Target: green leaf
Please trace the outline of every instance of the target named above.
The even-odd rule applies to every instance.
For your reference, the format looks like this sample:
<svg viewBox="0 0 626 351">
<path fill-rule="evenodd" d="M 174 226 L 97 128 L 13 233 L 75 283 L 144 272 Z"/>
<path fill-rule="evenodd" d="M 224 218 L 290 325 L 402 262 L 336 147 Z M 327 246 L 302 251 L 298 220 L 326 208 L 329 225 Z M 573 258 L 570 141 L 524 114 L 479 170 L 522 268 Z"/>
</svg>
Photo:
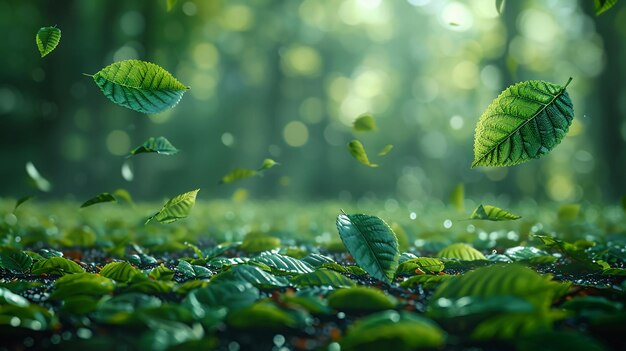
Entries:
<svg viewBox="0 0 626 351">
<path fill-rule="evenodd" d="M 329 286 L 335 288 L 340 288 L 353 287 L 357 284 L 352 280 L 339 273 L 325 268 L 315 270 L 314 272 L 299 275 L 291 279 L 292 284 L 299 287 L 318 286 Z"/>
<path fill-rule="evenodd" d="M 381 219 L 377 217 L 361 214 L 356 214 L 352 215 L 342 214 L 337 217 L 336 224 L 341 238 L 346 248 L 354 258 L 357 264 L 366 271 L 373 277 L 384 282 L 391 282 L 398 267 L 399 254 L 398 243 L 396 236 L 390 227 Z"/>
<path fill-rule="evenodd" d="M 74 262 L 61 257 L 52 257 L 47 259 L 46 259 L 35 262 L 32 267 L 31 272 L 33 275 L 50 274 L 63 275 L 67 274 L 80 273 L 84 272 L 84 270 L 81 266 Z"/>
<path fill-rule="evenodd" d="M 364 114 L 357 118 L 354 122 L 353 126 L 353 130 L 359 132 L 371 131 L 375 131 L 377 128 L 375 120 L 373 116 L 369 114 Z"/>
<path fill-rule="evenodd" d="M 311 253 L 301 260 L 309 264 L 314 267 L 319 267 L 325 263 L 334 262 L 335 262 L 332 258 L 327 256 L 315 253 Z"/>
<path fill-rule="evenodd" d="M 243 241 L 240 247 L 241 250 L 250 253 L 256 253 L 273 250 L 279 248 L 281 244 L 281 240 L 279 238 L 262 234 L 261 233 L 251 232 L 245 236 Z"/>
<path fill-rule="evenodd" d="M 424 274 L 420 275 L 416 275 L 409 278 L 399 285 L 406 288 L 411 288 L 420 285 L 425 289 L 432 289 L 436 288 L 439 284 L 448 279 L 453 277 L 450 275 L 431 275 Z"/>
<path fill-rule="evenodd" d="M 285 287 L 289 285 L 287 278 L 276 276 L 270 273 L 264 271 L 257 267 L 248 265 L 235 265 L 217 275 L 213 278 L 212 282 L 219 281 L 244 281 L 261 288 L 268 287 Z"/>
<path fill-rule="evenodd" d="M 174 271 L 168 268 L 162 263 L 160 265 L 156 267 L 151 270 L 149 276 L 151 279 L 165 281 L 171 281 L 174 277 Z"/>
<path fill-rule="evenodd" d="M 206 313 L 209 309 L 213 309 L 221 307 L 225 307 L 230 310 L 235 310 L 252 304 L 259 299 L 260 293 L 258 289 L 249 283 L 244 281 L 217 281 L 209 283 L 206 287 L 197 289 L 190 292 L 183 302 L 183 305 L 194 305 L 196 300 L 204 307 L 202 312 Z"/>
<path fill-rule="evenodd" d="M 509 248 L 503 253 L 513 261 L 531 261 L 540 257 L 550 256 L 546 251 L 541 250 L 534 247 L 518 246 Z"/>
<path fill-rule="evenodd" d="M 200 189 L 198 189 L 175 196 L 168 201 L 166 203 L 161 210 L 151 217 L 145 222 L 146 224 L 154 220 L 158 221 L 160 223 L 171 223 L 187 217 L 190 211 L 193 207 L 195 203 L 197 194 Z"/>
<path fill-rule="evenodd" d="M 31 195 L 29 195 L 27 196 L 22 197 L 17 200 L 13 210 L 14 213 L 17 209 L 19 207 L 26 202 L 35 197 Z"/>
<path fill-rule="evenodd" d="M 258 302 L 240 309 L 234 312 L 227 317 L 227 322 L 229 326 L 238 329 L 254 330 L 277 331 L 289 328 L 294 328 L 297 324 L 297 320 L 291 315 L 272 303 L 266 302 Z"/>
<path fill-rule="evenodd" d="M 579 214 L 580 214 L 581 206 L 580 204 L 564 204 L 559 207 L 557 214 L 559 221 L 572 221 L 578 218 Z"/>
<path fill-rule="evenodd" d="M 361 142 L 355 139 L 348 143 L 348 149 L 351 154 L 355 159 L 361 163 L 370 167 L 378 167 L 378 165 L 370 162 L 363 146 Z"/>
<path fill-rule="evenodd" d="M 235 168 L 227 174 L 222 177 L 219 183 L 221 184 L 225 184 L 251 177 L 258 175 L 258 171 L 249 169 L 241 168 Z"/>
<path fill-rule="evenodd" d="M 106 264 L 99 273 L 101 276 L 118 281 L 123 282 L 127 282 L 136 275 L 140 273 L 140 271 L 127 262 L 111 262 Z"/>
<path fill-rule="evenodd" d="M 55 27 L 41 27 L 36 36 L 36 42 L 37 46 L 42 58 L 46 56 L 56 48 L 60 41 L 61 37 L 61 30 Z"/>
<path fill-rule="evenodd" d="M 538 158 L 552 150 L 560 142 L 567 132 L 574 116 L 573 106 L 566 89 L 571 79 L 563 86 L 541 81 L 525 81 L 509 87 L 494 100 L 480 118 L 477 124 L 474 142 L 474 160 L 471 168 L 478 166 L 510 166 L 525 162 L 534 158 Z"/>
<path fill-rule="evenodd" d="M 380 290 L 375 288 L 365 287 L 351 287 L 353 288 L 341 289 L 334 292 L 328 297 L 328 305 L 336 309 L 343 311 L 378 311 L 392 309 L 396 306 L 395 298 L 389 296 Z"/>
<path fill-rule="evenodd" d="M 594 0 L 595 10 L 595 12 L 597 16 L 607 11 L 613 7 L 617 2 L 619 0 Z"/>
<path fill-rule="evenodd" d="M 347 335 L 340 340 L 341 350 L 389 350 L 408 351 L 422 349 L 438 349 L 444 346 L 445 340 L 445 332 L 432 321 L 412 313 L 392 311 L 383 311 L 359 320 L 353 325 L 348 328 Z"/>
<path fill-rule="evenodd" d="M 466 244 L 462 243 L 456 243 L 448 246 L 442 249 L 437 255 L 437 257 L 462 260 L 463 261 L 486 260 L 486 258 L 481 252 L 470 246 Z"/>
<path fill-rule="evenodd" d="M 42 177 L 32 162 L 26 162 L 26 171 L 33 186 L 37 189 L 43 192 L 49 192 L 52 187 L 50 182 Z"/>
<path fill-rule="evenodd" d="M 450 195 L 450 202 L 453 207 L 456 211 L 461 213 L 465 211 L 464 203 L 465 197 L 465 191 L 464 184 L 462 183 L 458 183 L 453 190 Z"/>
<path fill-rule="evenodd" d="M 277 165 L 279 165 L 281 164 L 271 159 L 268 158 L 263 161 L 261 166 L 258 171 L 261 171 L 269 169 Z"/>
<path fill-rule="evenodd" d="M 115 283 L 110 279 L 103 276 L 99 276 L 91 273 L 78 273 L 76 274 L 66 275 L 56 280 L 54 286 L 55 288 L 50 297 L 51 300 L 57 300 L 80 295 L 86 295 L 99 297 L 103 295 L 111 293 L 114 289 Z"/>
<path fill-rule="evenodd" d="M 136 154 L 145 153 L 154 153 L 166 155 L 174 155 L 180 151 L 170 143 L 166 138 L 162 136 L 157 137 L 151 137 L 142 144 L 131 151 L 129 157 Z"/>
<path fill-rule="evenodd" d="M 520 219 L 521 216 L 516 215 L 497 207 L 489 205 L 479 205 L 472 213 L 469 219 L 485 220 L 496 221 L 504 221 Z"/>
<path fill-rule="evenodd" d="M 136 206 L 135 205 L 130 194 L 127 190 L 123 189 L 118 189 L 114 191 L 113 195 L 117 198 L 123 199 L 125 201 L 130 205 L 132 206 Z"/>
<path fill-rule="evenodd" d="M 94 81 L 100 88 L 103 94 L 110 100 L 116 104 L 142 113 L 153 114 L 161 112 L 176 105 L 181 99 L 185 91 L 190 89 L 178 81 L 168 72 L 156 64 L 137 60 L 127 60 L 114 63 L 104 68 L 93 76 Z"/>
<path fill-rule="evenodd" d="M 402 273 L 407 273 L 413 275 L 417 269 L 421 270 L 425 273 L 437 273 L 443 271 L 445 267 L 442 261 L 436 258 L 424 257 L 418 257 L 411 259 L 407 260 L 400 264 L 397 270 L 397 274 Z"/>
<path fill-rule="evenodd" d="M 107 192 L 103 192 L 95 196 L 83 203 L 80 207 L 83 208 L 96 204 L 100 203 L 109 202 L 117 202 L 117 200 L 114 196 Z"/>
<path fill-rule="evenodd" d="M 21 250 L 12 248 L 0 248 L 0 268 L 1 268 L 15 272 L 23 273 L 27 271 L 32 266 L 33 260 L 30 256 Z"/>
<path fill-rule="evenodd" d="M 307 263 L 292 257 L 282 255 L 275 253 L 268 252 L 264 252 L 252 259 L 254 261 L 258 262 L 263 263 L 275 270 L 286 273 L 295 273 L 300 274 L 309 273 L 313 272 L 313 268 Z"/>
<path fill-rule="evenodd" d="M 324 263 L 318 268 L 323 268 L 328 269 L 344 274 L 350 274 L 358 276 L 363 276 L 367 274 L 367 272 L 358 266 L 354 265 L 346 266 L 341 265 L 335 262 L 327 262 L 329 263 Z"/>
<path fill-rule="evenodd" d="M 495 6 L 497 11 L 499 15 L 502 15 L 504 13 L 506 5 L 506 0 L 496 0 L 495 2 Z"/>
<path fill-rule="evenodd" d="M 393 145 L 391 144 L 387 144 L 379 151 L 378 156 L 384 156 L 388 154 L 393 148 Z"/>
</svg>

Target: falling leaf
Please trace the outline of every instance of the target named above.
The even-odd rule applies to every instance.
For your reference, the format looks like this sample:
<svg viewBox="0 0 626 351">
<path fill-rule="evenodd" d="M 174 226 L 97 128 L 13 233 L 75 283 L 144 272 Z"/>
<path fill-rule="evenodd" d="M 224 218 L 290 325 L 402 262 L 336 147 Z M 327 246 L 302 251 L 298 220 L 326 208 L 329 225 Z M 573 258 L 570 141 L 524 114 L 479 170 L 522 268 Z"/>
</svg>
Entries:
<svg viewBox="0 0 626 351">
<path fill-rule="evenodd" d="M 353 130 L 358 132 L 371 131 L 375 131 L 377 128 L 375 120 L 373 116 L 369 114 L 364 114 L 357 118 L 354 122 L 353 126 Z"/>
<path fill-rule="evenodd" d="M 387 144 L 379 151 L 378 156 L 384 156 L 388 154 L 393 148 L 393 145 L 391 144 Z"/>
<path fill-rule="evenodd" d="M 368 158 L 364 148 L 361 142 L 355 139 L 356 140 L 352 140 L 348 145 L 348 148 L 351 154 L 355 159 L 363 164 L 368 166 L 371 167 L 378 167 L 378 165 L 376 164 L 371 163 Z"/>
</svg>

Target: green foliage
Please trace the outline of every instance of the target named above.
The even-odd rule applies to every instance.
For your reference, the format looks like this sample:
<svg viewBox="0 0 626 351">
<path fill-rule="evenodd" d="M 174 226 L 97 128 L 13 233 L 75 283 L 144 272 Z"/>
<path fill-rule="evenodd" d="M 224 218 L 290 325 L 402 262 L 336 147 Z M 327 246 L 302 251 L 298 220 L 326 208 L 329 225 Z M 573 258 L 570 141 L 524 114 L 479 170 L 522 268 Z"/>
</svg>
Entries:
<svg viewBox="0 0 626 351">
<path fill-rule="evenodd" d="M 142 113 L 153 114 L 161 112 L 176 105 L 181 99 L 183 95 L 189 88 L 181 83 L 168 72 L 156 64 L 137 60 L 127 60 L 114 63 L 104 68 L 93 76 L 94 81 L 108 99 L 116 104 Z"/>
<path fill-rule="evenodd" d="M 456 259 L 466 261 L 485 260 L 486 258 L 481 252 L 470 246 L 466 244 L 462 243 L 456 243 L 448 246 L 443 249 L 437 253 L 437 257 L 452 259 Z"/>
<path fill-rule="evenodd" d="M 329 269 L 321 268 L 310 273 L 302 274 L 291 279 L 291 283 L 298 287 L 319 286 L 327 286 L 335 288 L 342 288 L 353 287 L 357 284 L 352 280 L 341 274 Z"/>
<path fill-rule="evenodd" d="M 358 140 L 354 139 L 348 143 L 348 149 L 350 153 L 355 159 L 361 163 L 370 167 L 378 167 L 378 165 L 370 162 L 367 155 L 362 143 Z"/>
<path fill-rule="evenodd" d="M 425 348 L 433 349 L 442 347 L 445 341 L 445 332 L 432 321 L 412 313 L 391 311 L 383 311 L 369 316 L 363 319 L 359 320 L 352 326 L 348 330 L 346 337 L 341 340 L 342 350 L 380 350 L 384 349 L 395 350 L 404 350 L 408 351 Z"/>
<path fill-rule="evenodd" d="M 285 287 L 289 285 L 288 281 L 285 277 L 276 276 L 261 269 L 255 266 L 247 265 L 235 265 L 217 275 L 213 278 L 212 282 L 234 281 L 247 282 L 259 288 L 268 287 Z"/>
<path fill-rule="evenodd" d="M 97 297 L 113 292 L 115 284 L 112 280 L 106 277 L 88 273 L 78 273 L 64 276 L 55 281 L 54 290 L 50 297 L 51 300 L 63 300 L 80 295 L 85 295 Z"/>
<path fill-rule="evenodd" d="M 52 188 L 51 184 L 46 178 L 42 177 L 32 162 L 27 162 L 25 168 L 31 184 L 38 190 L 44 192 L 49 192 Z"/>
<path fill-rule="evenodd" d="M 497 207 L 489 205 L 479 205 L 473 212 L 470 217 L 470 219 L 474 219 L 496 221 L 502 221 L 515 220 L 521 218 L 521 216 L 516 215 Z"/>
<path fill-rule="evenodd" d="M 20 198 L 16 200 L 16 203 L 13 209 L 14 214 L 15 212 L 18 208 L 19 207 L 26 202 L 35 197 L 31 195 L 29 195 Z"/>
<path fill-rule="evenodd" d="M 131 280 L 135 275 L 140 274 L 140 271 L 127 262 L 112 262 L 105 265 L 100 272 L 101 276 L 117 281 L 122 282 L 127 282 Z"/>
<path fill-rule="evenodd" d="M 379 151 L 378 156 L 382 156 L 381 157 L 386 155 L 393 149 L 393 145 L 391 144 L 387 144 Z"/>
<path fill-rule="evenodd" d="M 231 311 L 251 305 L 259 299 L 259 290 L 248 282 L 235 280 L 233 281 L 218 281 L 212 282 L 206 287 L 191 291 L 182 303 L 186 306 L 201 306 L 200 310 L 202 314 L 207 314 L 212 309 L 224 307 Z M 195 309 L 193 313 L 199 313 Z"/>
<path fill-rule="evenodd" d="M 52 27 L 43 27 L 38 30 L 36 37 L 36 41 L 37 47 L 40 53 L 42 58 L 52 52 L 58 45 L 60 41 L 61 37 L 61 30 L 54 26 Z"/>
<path fill-rule="evenodd" d="M 145 223 L 146 224 L 154 220 L 158 221 L 160 223 L 171 223 L 187 217 L 195 203 L 197 194 L 200 189 L 195 190 L 178 195 L 168 200 L 159 212 L 149 218 Z"/>
<path fill-rule="evenodd" d="M 617 0 L 594 0 L 594 2 L 596 17 L 612 8 L 617 2 Z"/>
<path fill-rule="evenodd" d="M 371 114 L 363 114 L 356 119 L 353 124 L 353 130 L 357 132 L 361 132 L 374 131 L 377 129 L 376 122 L 374 118 Z"/>
<path fill-rule="evenodd" d="M 46 259 L 40 260 L 34 263 L 31 269 L 31 274 L 36 275 L 46 274 L 63 275 L 77 273 L 81 273 L 85 271 L 81 266 L 74 262 L 66 259 L 62 257 L 51 257 Z"/>
<path fill-rule="evenodd" d="M 21 250 L 17 249 L 4 247 L 0 247 L 0 268 L 19 273 L 23 273 L 29 270 L 34 260 L 27 254 Z"/>
<path fill-rule="evenodd" d="M 107 192 L 103 192 L 91 198 L 83 203 L 80 207 L 83 208 L 91 206 L 99 203 L 112 202 L 117 202 L 117 200 L 114 196 Z"/>
<path fill-rule="evenodd" d="M 328 296 L 328 304 L 333 308 L 342 311 L 380 311 L 394 308 L 396 304 L 396 300 L 377 289 L 367 287 L 351 287 L 353 288 L 341 289 Z"/>
<path fill-rule="evenodd" d="M 231 326 L 238 329 L 270 331 L 279 331 L 297 326 L 297 320 L 292 316 L 275 305 L 268 302 L 257 302 L 252 305 L 239 309 L 228 316 L 227 323 Z"/>
<path fill-rule="evenodd" d="M 135 155 L 142 153 L 155 153 L 165 155 L 174 155 L 180 151 L 170 143 L 166 138 L 162 136 L 157 137 L 151 137 L 146 140 L 143 144 L 137 147 L 131 151 L 129 157 Z"/>
<path fill-rule="evenodd" d="M 397 270 L 397 274 L 410 274 L 412 275 L 416 273 L 416 270 L 420 270 L 424 273 L 436 273 L 440 272 L 444 270 L 444 265 L 442 261 L 436 258 L 424 257 L 417 257 L 405 261 L 400 264 Z"/>
<path fill-rule="evenodd" d="M 270 267 L 274 270 L 285 273 L 291 273 L 300 274 L 309 273 L 313 272 L 313 268 L 307 263 L 292 257 L 282 255 L 275 253 L 268 252 L 264 252 L 259 255 L 253 258 L 253 261 L 259 262 L 265 264 Z"/>
<path fill-rule="evenodd" d="M 245 252 L 252 253 L 256 253 L 273 250 L 279 248 L 281 244 L 281 240 L 279 238 L 275 237 L 254 232 L 252 232 L 247 234 L 242 243 L 240 249 Z"/>
<path fill-rule="evenodd" d="M 336 223 L 339 234 L 346 248 L 354 258 L 358 265 L 366 271 L 373 277 L 384 282 L 391 282 L 397 269 L 399 257 L 398 241 L 392 229 L 381 219 L 377 217 L 361 214 L 356 214 L 352 215 L 342 214 L 337 217 Z"/>
<path fill-rule="evenodd" d="M 512 166 L 546 154 L 558 145 L 567 132 L 574 116 L 573 105 L 565 89 L 571 80 L 563 86 L 541 81 L 525 81 L 509 87 L 494 100 L 480 118 L 476 127 L 474 143 L 474 160 L 471 167 L 482 166 Z"/>
</svg>

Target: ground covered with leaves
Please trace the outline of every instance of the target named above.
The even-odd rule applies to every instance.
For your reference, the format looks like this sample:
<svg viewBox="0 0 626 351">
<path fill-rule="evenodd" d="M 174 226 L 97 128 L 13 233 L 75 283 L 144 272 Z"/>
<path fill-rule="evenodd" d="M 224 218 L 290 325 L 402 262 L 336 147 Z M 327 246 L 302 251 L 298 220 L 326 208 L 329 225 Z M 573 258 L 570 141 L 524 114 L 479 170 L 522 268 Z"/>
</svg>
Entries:
<svg viewBox="0 0 626 351">
<path fill-rule="evenodd" d="M 529 202 L 514 210 L 523 218 L 512 221 L 467 220 L 467 215 L 450 209 L 437 202 L 430 205 L 411 204 L 413 211 L 391 199 L 383 203 L 365 202 L 354 208 L 335 203 L 302 204 L 278 202 L 198 202 L 188 218 L 171 224 L 145 223 L 158 204 L 104 204 L 82 209 L 74 202 L 40 203 L 32 200 L 14 210 L 15 200 L 0 200 L 0 349 L 127 350 L 193 350 L 198 349 L 239 350 L 402 350 L 423 349 L 446 350 L 625 350 L 626 312 L 624 308 L 626 282 L 626 216 L 622 208 L 571 205 L 541 209 Z M 397 254 L 385 251 L 390 244 L 383 231 L 395 238 Z"/>
</svg>

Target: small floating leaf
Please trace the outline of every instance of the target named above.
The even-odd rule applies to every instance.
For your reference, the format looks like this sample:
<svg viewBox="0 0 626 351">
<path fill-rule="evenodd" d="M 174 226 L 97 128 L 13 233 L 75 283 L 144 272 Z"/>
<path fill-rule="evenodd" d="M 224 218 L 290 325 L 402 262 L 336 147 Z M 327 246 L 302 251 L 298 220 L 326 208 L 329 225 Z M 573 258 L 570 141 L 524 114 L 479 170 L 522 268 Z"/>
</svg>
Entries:
<svg viewBox="0 0 626 351">
<path fill-rule="evenodd" d="M 387 144 L 379 151 L 378 156 L 384 156 L 388 154 L 393 148 L 393 145 L 391 144 Z"/>
<path fill-rule="evenodd" d="M 117 202 L 117 200 L 114 196 L 107 192 L 103 192 L 103 193 L 97 195 L 83 203 L 80 207 L 83 208 L 96 204 L 100 203 L 109 202 Z"/>
<path fill-rule="evenodd" d="M 337 217 L 336 224 L 342 241 L 347 249 L 354 258 L 357 264 L 366 271 L 373 277 L 384 282 L 391 282 L 394 276 L 398 266 L 399 256 L 398 241 L 392 229 L 380 218 L 363 214 L 356 214 L 352 215 L 342 214 Z"/>
<path fill-rule="evenodd" d="M 510 166 L 525 162 L 545 155 L 558 145 L 566 134 L 574 117 L 573 106 L 566 89 L 571 79 L 563 86 L 536 80 L 522 82 L 509 87 L 494 100 L 482 115 L 477 123 L 474 142 L 474 160 L 471 167 L 482 166 Z"/>
<path fill-rule="evenodd" d="M 160 223 L 171 223 L 187 217 L 190 211 L 193 207 L 195 203 L 197 194 L 200 189 L 197 189 L 192 191 L 178 195 L 170 199 L 163 207 L 160 211 L 146 221 L 146 224 L 154 219 Z"/>
<path fill-rule="evenodd" d="M 31 182 L 35 188 L 43 192 L 49 192 L 52 187 L 49 181 L 42 177 L 32 162 L 26 162 L 26 171 L 28 175 Z"/>
<path fill-rule="evenodd" d="M 155 64 L 138 60 L 128 60 L 113 63 L 92 76 L 95 82 L 107 98 L 118 105 L 140 112 L 148 114 L 158 113 L 175 106 L 181 99 L 183 95 L 189 88 L 182 84 L 167 71 Z"/>
<path fill-rule="evenodd" d="M 41 27 L 36 36 L 36 42 L 37 46 L 42 58 L 46 56 L 56 48 L 60 41 L 61 37 L 61 30 L 55 27 Z"/>
<path fill-rule="evenodd" d="M 494 206 L 488 205 L 479 205 L 473 212 L 470 217 L 470 219 L 474 219 L 496 221 L 504 221 L 520 219 L 522 217 L 511 213 L 507 211 Z"/>
<path fill-rule="evenodd" d="M 355 159 L 363 164 L 368 166 L 371 167 L 378 167 L 378 165 L 370 162 L 363 146 L 361 142 L 355 139 L 356 140 L 352 140 L 348 145 L 348 148 L 351 154 Z"/>
<path fill-rule="evenodd" d="M 180 151 L 170 143 L 166 138 L 162 136 L 156 137 L 151 137 L 142 144 L 131 151 L 129 157 L 141 153 L 154 153 L 166 155 L 174 155 Z"/>
<path fill-rule="evenodd" d="M 264 170 L 269 169 L 277 165 L 279 165 L 281 164 L 271 159 L 268 158 L 264 160 L 260 168 L 259 167 L 259 171 L 263 171 Z"/>
<path fill-rule="evenodd" d="M 222 178 L 219 183 L 221 184 L 225 184 L 233 182 L 239 180 L 251 177 L 258 175 L 258 171 L 249 169 L 241 168 L 236 168 L 224 176 Z"/>
<path fill-rule="evenodd" d="M 354 122 L 353 126 L 353 130 L 359 132 L 369 131 L 373 131 L 377 129 L 376 123 L 374 118 L 372 115 L 368 114 L 364 114 L 357 118 Z"/>
<path fill-rule="evenodd" d="M 613 7 L 617 2 L 617 0 L 594 0 L 595 10 L 595 12 L 597 16 L 607 11 Z"/>
</svg>

